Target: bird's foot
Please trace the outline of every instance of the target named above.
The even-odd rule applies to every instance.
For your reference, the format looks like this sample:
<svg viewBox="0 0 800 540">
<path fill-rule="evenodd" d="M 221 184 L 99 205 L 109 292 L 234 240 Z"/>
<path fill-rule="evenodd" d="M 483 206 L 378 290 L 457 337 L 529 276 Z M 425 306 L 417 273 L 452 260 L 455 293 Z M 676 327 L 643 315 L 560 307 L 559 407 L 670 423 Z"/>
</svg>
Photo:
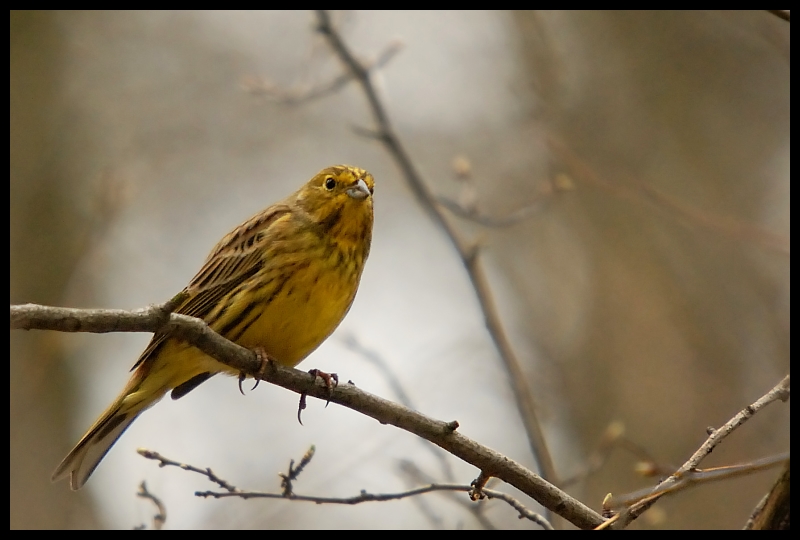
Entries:
<svg viewBox="0 0 800 540">
<path fill-rule="evenodd" d="M 316 381 L 316 377 L 322 378 L 328 391 L 328 398 L 326 402 L 326 407 L 330 402 L 334 389 L 338 386 L 339 382 L 338 374 L 334 373 L 327 373 L 317 369 L 313 369 L 308 371 L 314 378 L 312 382 L 312 388 Z M 298 421 L 302 426 L 301 413 L 306 407 L 307 392 L 301 393 L 298 409 Z"/>
<path fill-rule="evenodd" d="M 258 371 L 253 376 L 256 382 L 251 390 L 253 392 L 265 375 L 269 362 L 273 361 L 273 360 L 262 347 L 256 347 L 252 350 L 256 355 L 256 357 L 260 364 Z M 247 375 L 243 372 L 240 372 L 239 377 L 239 389 L 243 396 L 244 394 L 242 387 L 242 382 L 246 379 Z"/>
</svg>

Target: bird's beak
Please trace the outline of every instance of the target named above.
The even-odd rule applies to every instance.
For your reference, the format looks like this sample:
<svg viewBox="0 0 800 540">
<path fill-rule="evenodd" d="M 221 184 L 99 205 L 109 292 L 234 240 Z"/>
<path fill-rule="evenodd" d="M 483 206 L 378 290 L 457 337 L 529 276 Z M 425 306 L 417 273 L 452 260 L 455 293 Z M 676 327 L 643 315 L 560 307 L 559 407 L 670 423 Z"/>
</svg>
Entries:
<svg viewBox="0 0 800 540">
<path fill-rule="evenodd" d="M 347 189 L 346 192 L 351 198 L 358 199 L 363 199 L 369 196 L 370 194 L 369 188 L 363 179 L 359 179 L 357 183 L 352 187 Z"/>
</svg>

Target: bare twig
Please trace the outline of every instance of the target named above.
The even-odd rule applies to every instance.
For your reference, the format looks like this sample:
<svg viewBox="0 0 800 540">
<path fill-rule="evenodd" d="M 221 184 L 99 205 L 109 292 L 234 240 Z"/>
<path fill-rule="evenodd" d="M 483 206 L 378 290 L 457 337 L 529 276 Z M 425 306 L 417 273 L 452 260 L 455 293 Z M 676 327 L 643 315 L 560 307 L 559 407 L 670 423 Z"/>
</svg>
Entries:
<svg viewBox="0 0 800 540">
<path fill-rule="evenodd" d="M 226 488 L 226 492 L 200 491 L 194 493 L 198 497 L 215 499 L 235 497 L 247 500 L 260 498 L 277 499 L 287 499 L 295 501 L 310 502 L 318 504 L 332 504 L 353 505 L 369 502 L 377 502 L 397 500 L 428 493 L 443 491 L 470 492 L 474 487 L 450 483 L 432 483 L 428 485 L 396 493 L 372 494 L 362 490 L 359 495 L 348 497 L 327 497 L 300 495 L 284 489 L 281 493 L 276 493 L 230 489 Z M 530 520 L 551 531 L 552 527 L 546 519 L 524 506 L 521 502 L 507 494 L 484 488 L 483 493 L 488 499 L 496 499 L 504 501 L 519 513 L 519 517 Z M 155 452 L 140 449 L 139 453 L 146 458 L 159 461 L 160 466 L 175 466 L 184 470 L 201 474 L 221 486 L 230 486 L 230 483 L 210 473 L 210 468 L 205 469 L 185 464 L 166 458 Z M 308 452 L 302 460 L 307 463 L 306 457 L 310 460 Z"/>
<path fill-rule="evenodd" d="M 196 496 L 206 498 L 226 498 L 235 497 L 245 499 L 265 498 L 276 499 L 286 499 L 298 501 L 311 502 L 318 504 L 331 504 L 354 505 L 369 502 L 379 502 L 404 499 L 410 497 L 440 491 L 452 491 L 469 492 L 472 487 L 458 484 L 431 484 L 406 491 L 394 493 L 373 494 L 362 490 L 360 494 L 355 496 L 342 498 L 332 497 L 306 496 L 293 494 L 286 497 L 279 493 L 258 492 L 252 491 L 232 493 L 204 491 L 195 492 Z M 493 490 L 483 490 L 487 498 L 502 500 L 519 512 L 519 517 L 531 520 L 546 529 L 553 530 L 552 525 L 542 516 L 528 509 L 518 500 L 506 494 Z"/>
<path fill-rule="evenodd" d="M 551 193 L 544 193 L 536 197 L 534 202 L 507 215 L 502 217 L 495 217 L 483 214 L 473 209 L 467 209 L 457 202 L 444 196 L 440 196 L 436 198 L 437 202 L 459 217 L 472 221 L 485 227 L 494 228 L 500 228 L 509 227 L 518 223 L 528 218 L 541 208 L 540 204 L 544 198 L 549 200 Z"/>
<path fill-rule="evenodd" d="M 532 393 L 527 383 L 527 378 L 504 330 L 482 265 L 477 257 L 470 256 L 471 250 L 468 242 L 462 239 L 440 210 L 435 197 L 428 188 L 391 125 L 388 115 L 370 78 L 370 69 L 358 61 L 331 22 L 330 15 L 324 11 L 317 11 L 317 30 L 326 37 L 330 46 L 359 84 L 367 100 L 377 128 L 372 136 L 381 142 L 394 159 L 419 203 L 437 225 L 445 231 L 463 262 L 477 295 L 486 323 L 487 328 L 504 363 L 515 398 L 534 455 L 545 478 L 557 483 L 556 471 L 540 425 Z"/>
<path fill-rule="evenodd" d="M 580 528 L 595 527 L 604 521 L 601 516 L 580 502 L 513 460 L 464 436 L 457 431 L 458 421 L 446 422 L 432 419 L 420 413 L 366 392 L 348 383 L 342 383 L 331 390 L 320 380 L 303 371 L 284 367 L 270 362 L 265 370 L 254 352 L 229 341 L 209 328 L 202 320 L 172 313 L 165 317 L 163 305 L 132 312 L 117 310 L 87 310 L 59 308 L 28 304 L 21 306 L 11 306 L 11 329 L 46 329 L 73 332 L 80 331 L 95 332 L 128 331 L 172 332 L 172 336 L 185 340 L 217 360 L 246 373 L 259 374 L 263 380 L 298 393 L 339 404 L 378 420 L 381 424 L 390 424 L 428 440 L 484 472 L 515 486 L 547 508 L 557 513 Z M 198 471 L 207 474 L 211 471 Z"/>
<path fill-rule="evenodd" d="M 210 468 L 200 469 L 191 465 L 178 462 L 162 456 L 160 453 L 143 448 L 139 448 L 136 452 L 147 459 L 158 461 L 161 468 L 169 466 L 173 466 L 185 470 L 201 474 L 224 489 L 231 493 L 239 493 L 239 489 L 216 475 Z"/>
<path fill-rule="evenodd" d="M 789 453 L 783 453 L 778 455 L 759 459 L 747 463 L 706 469 L 699 469 L 691 470 L 680 476 L 677 482 L 660 489 L 650 487 L 620 496 L 614 496 L 606 501 L 606 507 L 611 508 L 620 508 L 629 506 L 647 499 L 652 501 L 656 496 L 671 495 L 694 486 L 749 475 L 789 463 Z"/>
<path fill-rule="evenodd" d="M 525 518 L 530 520 L 538 524 L 547 530 L 554 530 L 553 526 L 541 515 L 532 511 L 524 506 L 516 499 L 507 494 L 489 489 L 484 489 L 483 492 L 489 499 L 498 499 L 506 502 L 519 512 L 520 519 Z"/>
<path fill-rule="evenodd" d="M 589 455 L 585 463 L 579 471 L 564 479 L 558 486 L 564 488 L 588 477 L 602 468 L 614 448 L 622 448 L 627 450 L 639 459 L 635 466 L 636 472 L 644 476 L 660 476 L 667 475 L 674 471 L 676 467 L 659 464 L 645 448 L 624 436 L 625 426 L 619 421 L 613 421 L 607 427 L 595 448 Z"/>
<path fill-rule="evenodd" d="M 306 89 L 285 90 L 265 79 L 249 78 L 242 83 L 245 90 L 255 95 L 266 95 L 272 97 L 285 104 L 292 105 L 298 105 L 307 103 L 335 93 L 348 84 L 355 77 L 349 72 L 344 72 L 329 82 Z M 402 48 L 402 42 L 393 42 L 388 45 L 373 62 L 365 63 L 366 68 L 370 70 L 376 70 L 386 65 Z"/>
<path fill-rule="evenodd" d="M 744 423 L 765 406 L 778 400 L 786 402 L 790 394 L 790 378 L 788 374 L 783 380 L 752 404 L 746 407 L 721 427 L 713 431 L 707 439 L 691 457 L 674 473 L 662 482 L 653 490 L 652 495 L 641 500 L 616 516 L 614 528 L 622 528 L 626 526 L 654 504 L 664 494 L 669 492 L 671 487 L 681 482 L 683 477 L 695 470 L 701 461 L 732 432 Z"/>
<path fill-rule="evenodd" d="M 486 506 L 482 504 L 475 504 L 468 498 L 463 498 L 459 492 L 445 492 L 441 493 L 451 502 L 459 505 L 471 514 L 485 530 L 496 530 L 497 528 L 485 515 Z M 435 478 L 425 472 L 414 462 L 408 459 L 404 459 L 399 461 L 399 469 L 406 481 L 409 489 L 414 486 L 433 484 L 439 483 Z M 443 521 L 433 514 L 433 510 L 424 505 L 420 502 L 416 502 L 421 511 L 435 526 L 439 526 Z"/>
<path fill-rule="evenodd" d="M 315 453 L 315 446 L 312 445 L 302 458 L 299 464 L 295 468 L 295 463 L 293 459 L 290 462 L 287 474 L 280 473 L 279 476 L 281 479 L 281 485 L 284 497 L 291 497 L 293 494 L 293 481 L 297 479 L 304 469 L 310 462 L 312 460 Z"/>
<path fill-rule="evenodd" d="M 161 530 L 166 521 L 167 517 L 166 508 L 162 501 L 148 490 L 145 482 L 143 481 L 140 485 L 137 494 L 138 497 L 147 499 L 153 502 L 158 511 L 153 517 L 153 530 Z M 145 529 L 144 525 L 139 528 L 140 529 Z"/>
</svg>

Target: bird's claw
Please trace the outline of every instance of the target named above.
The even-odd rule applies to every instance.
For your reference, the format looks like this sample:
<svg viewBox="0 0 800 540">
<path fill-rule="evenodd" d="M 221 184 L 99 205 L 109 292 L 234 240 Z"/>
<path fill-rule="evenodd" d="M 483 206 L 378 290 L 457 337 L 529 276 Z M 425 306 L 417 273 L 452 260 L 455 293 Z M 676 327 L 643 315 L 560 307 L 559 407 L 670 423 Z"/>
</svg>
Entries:
<svg viewBox="0 0 800 540">
<path fill-rule="evenodd" d="M 251 390 L 251 391 L 255 390 L 260 382 L 264 378 L 269 362 L 273 360 L 262 347 L 257 347 L 252 350 L 256 355 L 256 357 L 260 364 L 258 371 L 254 375 L 255 383 Z M 242 387 L 242 382 L 246 379 L 246 374 L 240 371 L 238 383 L 240 392 L 244 395 Z"/>
<path fill-rule="evenodd" d="M 313 376 L 312 388 L 316 381 L 316 377 L 322 378 L 328 391 L 328 398 L 326 402 L 326 407 L 327 407 L 333 394 L 334 389 L 338 386 L 339 382 L 338 373 L 328 373 L 315 369 L 311 369 L 308 373 Z M 301 412 L 307 407 L 307 397 L 308 391 L 301 393 L 300 398 L 297 417 L 300 424 L 302 425 Z"/>
<path fill-rule="evenodd" d="M 333 394 L 333 390 L 338 386 L 339 382 L 338 373 L 330 373 L 323 372 L 317 369 L 313 369 L 308 372 L 313 376 L 322 378 L 325 383 L 326 387 L 328 391 L 328 398 L 326 402 L 326 408 L 330 401 Z"/>
</svg>

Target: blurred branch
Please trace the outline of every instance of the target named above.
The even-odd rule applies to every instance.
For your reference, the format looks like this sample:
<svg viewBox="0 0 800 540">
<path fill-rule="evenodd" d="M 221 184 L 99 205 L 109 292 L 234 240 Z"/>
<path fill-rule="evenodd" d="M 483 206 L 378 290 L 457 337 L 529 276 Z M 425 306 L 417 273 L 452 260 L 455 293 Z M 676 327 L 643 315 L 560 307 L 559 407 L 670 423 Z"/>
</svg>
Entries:
<svg viewBox="0 0 800 540">
<path fill-rule="evenodd" d="M 298 393 L 337 403 L 375 419 L 384 424 L 390 424 L 428 440 L 477 468 L 484 474 L 496 477 L 514 486 L 554 512 L 581 528 L 595 527 L 604 521 L 601 516 L 580 502 L 513 460 L 460 434 L 457 430 L 458 422 L 439 421 L 364 391 L 349 383 L 340 384 L 331 390 L 321 381 L 307 373 L 270 362 L 264 370 L 254 352 L 229 341 L 215 332 L 202 320 L 170 312 L 182 299 L 180 294 L 165 304 L 129 312 L 121 310 L 88 310 L 51 307 L 31 304 L 10 306 L 10 329 L 44 329 L 71 332 L 86 332 L 105 333 L 114 331 L 168 333 L 172 337 L 186 341 L 222 363 L 248 374 L 258 374 L 263 380 Z"/>
<path fill-rule="evenodd" d="M 778 400 L 785 402 L 790 398 L 790 378 L 788 374 L 783 380 L 752 404 L 746 407 L 720 428 L 712 431 L 707 439 L 693 455 L 674 473 L 656 486 L 648 497 L 642 499 L 613 518 L 613 528 L 624 528 L 649 508 L 662 496 L 671 491 L 672 487 L 682 482 L 684 477 L 694 472 L 701 461 L 720 443 L 731 433 L 767 405 Z M 610 520 L 602 526 L 611 526 Z"/>
<path fill-rule="evenodd" d="M 312 445 L 301 459 L 300 463 L 296 467 L 294 460 L 290 460 L 289 467 L 286 474 L 280 473 L 279 476 L 281 479 L 281 487 L 284 489 L 282 493 L 284 497 L 290 497 L 294 495 L 293 488 L 293 482 L 298 479 L 299 476 L 305 468 L 311 461 L 315 453 L 315 446 Z"/>
<path fill-rule="evenodd" d="M 532 393 L 527 383 L 527 378 L 504 330 L 482 265 L 477 254 L 477 250 L 462 238 L 442 213 L 434 195 L 429 190 L 391 125 L 387 112 L 370 78 L 370 69 L 358 60 L 344 42 L 340 33 L 332 26 L 329 14 L 324 11 L 317 11 L 318 24 L 317 30 L 326 37 L 331 47 L 360 86 L 368 102 L 376 127 L 370 136 L 380 141 L 394 159 L 419 203 L 437 225 L 443 229 L 454 246 L 466 269 L 478 298 L 489 333 L 504 363 L 520 414 L 534 455 L 544 478 L 557 483 L 556 471 L 540 425 Z"/>
<path fill-rule="evenodd" d="M 678 492 L 697 485 L 749 475 L 788 463 L 790 456 L 788 452 L 777 455 L 759 459 L 747 463 L 704 469 L 697 469 L 691 470 L 680 476 L 677 482 L 661 489 L 647 488 L 620 496 L 614 496 L 606 501 L 606 507 L 613 509 L 627 507 L 645 500 L 653 500 L 655 496 L 661 496 Z"/>
<path fill-rule="evenodd" d="M 298 105 L 307 103 L 335 93 L 348 84 L 355 76 L 350 72 L 344 72 L 327 83 L 304 89 L 291 89 L 287 90 L 264 78 L 249 77 L 241 83 L 244 90 L 254 95 L 266 95 L 274 98 L 283 103 L 290 105 Z M 403 44 L 396 41 L 388 45 L 378 56 L 375 60 L 365 64 L 366 69 L 373 70 L 383 67 L 402 49 Z"/>
<path fill-rule="evenodd" d="M 369 362 L 380 371 L 394 394 L 397 400 L 404 406 L 411 409 L 418 409 L 415 405 L 388 363 L 381 356 L 378 352 L 368 348 L 361 343 L 354 334 L 345 334 L 342 340 L 345 346 L 362 356 L 365 360 Z M 449 482 L 453 481 L 455 477 L 447 457 L 447 453 L 443 452 L 441 448 L 427 444 L 424 446 L 432 451 L 434 456 L 440 464 L 444 478 Z M 427 483 L 435 483 L 431 481 Z"/>
<path fill-rule="evenodd" d="M 469 511 L 478 522 L 485 530 L 496 530 L 497 528 L 485 515 L 486 506 L 482 504 L 477 505 L 472 501 L 460 496 L 455 492 L 443 492 L 443 495 L 447 497 L 451 502 L 459 505 L 466 510 Z M 435 478 L 426 473 L 414 462 L 408 459 L 404 459 L 399 462 L 399 469 L 405 479 L 406 479 L 409 489 L 415 485 L 437 484 Z M 434 515 L 434 510 L 419 503 L 417 503 L 420 510 L 431 522 L 435 526 L 440 527 L 442 520 Z"/>
<path fill-rule="evenodd" d="M 788 22 L 790 22 L 790 10 L 765 10 L 772 14 Z"/>
<path fill-rule="evenodd" d="M 299 495 L 291 491 L 285 490 L 281 493 L 275 493 L 239 490 L 235 488 L 228 482 L 212 474 L 210 468 L 203 469 L 166 458 L 158 453 L 140 448 L 139 453 L 145 458 L 159 461 L 159 467 L 175 466 L 184 470 L 200 474 L 225 488 L 227 492 L 199 491 L 195 492 L 195 496 L 205 498 L 213 498 L 217 499 L 234 497 L 247 500 L 260 498 L 279 499 L 327 504 L 355 505 L 367 502 L 379 502 L 397 500 L 432 492 L 443 491 L 472 492 L 472 486 L 456 484 L 431 484 L 401 492 L 393 493 L 372 494 L 362 490 L 359 495 L 348 497 L 326 497 Z M 485 489 L 481 491 L 490 499 L 496 499 L 504 501 L 519 513 L 519 517 L 530 520 L 551 531 L 552 527 L 543 517 L 528 509 L 516 499 L 504 493 Z M 307 453 L 303 459 L 306 464 L 311 458 Z M 280 475 L 284 480 L 286 475 Z"/>
<path fill-rule="evenodd" d="M 791 251 L 789 238 L 749 223 L 722 216 L 717 216 L 693 207 L 650 186 L 636 180 L 632 180 L 633 188 L 608 181 L 600 177 L 576 154 L 564 144 L 554 139 L 550 139 L 550 147 L 571 170 L 575 177 L 611 193 L 620 198 L 638 203 L 647 202 L 662 210 L 666 210 L 668 215 L 672 217 L 678 216 L 693 224 L 719 233 L 739 241 L 747 241 L 788 255 Z"/>
<path fill-rule="evenodd" d="M 137 494 L 138 497 L 147 499 L 153 502 L 158 511 L 153 517 L 153 521 L 152 528 L 155 530 L 161 530 L 166 521 L 167 517 L 166 508 L 162 501 L 148 490 L 145 482 L 143 481 L 140 485 Z M 146 525 L 142 525 L 136 529 L 144 529 Z"/>
<path fill-rule="evenodd" d="M 602 436 L 580 470 L 562 481 L 559 487 L 564 488 L 587 478 L 602 468 L 614 448 L 624 448 L 640 459 L 635 466 L 636 472 L 647 477 L 668 475 L 676 468 L 658 464 L 646 449 L 624 436 L 625 428 L 623 423 L 619 421 L 613 421 L 607 427 Z"/>
<path fill-rule="evenodd" d="M 548 183 L 541 186 L 528 204 L 505 216 L 496 217 L 485 214 L 479 209 L 477 190 L 471 178 L 471 164 L 469 158 L 463 155 L 457 155 L 453 161 L 453 167 L 457 180 L 463 185 L 456 200 L 443 196 L 436 197 L 436 202 L 457 216 L 488 228 L 502 228 L 514 225 L 526 219 L 544 208 L 546 203 L 552 200 L 558 192 L 574 191 L 575 187 L 571 179 L 564 173 L 558 174 L 551 178 Z"/>
<path fill-rule="evenodd" d="M 776 481 L 769 493 L 759 502 L 745 526 L 744 530 L 788 530 L 790 526 L 790 462 L 787 460 L 782 474 Z"/>
<path fill-rule="evenodd" d="M 539 208 L 539 203 L 543 200 L 549 197 L 550 193 L 537 196 L 534 203 L 519 209 L 504 217 L 494 217 L 483 214 L 472 208 L 466 208 L 457 202 L 444 196 L 437 197 L 436 201 L 456 215 L 486 227 L 493 228 L 502 228 L 514 225 L 522 221 L 535 213 Z"/>
</svg>

